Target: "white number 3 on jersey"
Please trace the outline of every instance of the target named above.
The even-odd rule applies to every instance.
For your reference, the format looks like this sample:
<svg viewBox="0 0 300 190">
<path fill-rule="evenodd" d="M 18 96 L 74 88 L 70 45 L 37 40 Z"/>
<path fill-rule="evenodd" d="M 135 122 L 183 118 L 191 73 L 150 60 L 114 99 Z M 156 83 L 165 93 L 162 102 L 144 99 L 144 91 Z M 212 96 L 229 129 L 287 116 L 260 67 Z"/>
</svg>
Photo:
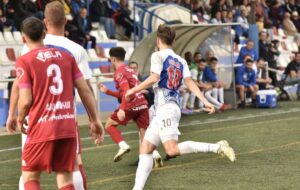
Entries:
<svg viewBox="0 0 300 190">
<path fill-rule="evenodd" d="M 63 82 L 61 78 L 61 71 L 59 66 L 55 64 L 51 64 L 47 69 L 47 76 L 50 77 L 53 75 L 53 70 L 54 72 L 53 80 L 52 78 L 54 84 L 57 84 L 55 85 L 51 85 L 49 88 L 50 93 L 54 95 L 58 95 L 62 93 L 63 89 Z"/>
</svg>

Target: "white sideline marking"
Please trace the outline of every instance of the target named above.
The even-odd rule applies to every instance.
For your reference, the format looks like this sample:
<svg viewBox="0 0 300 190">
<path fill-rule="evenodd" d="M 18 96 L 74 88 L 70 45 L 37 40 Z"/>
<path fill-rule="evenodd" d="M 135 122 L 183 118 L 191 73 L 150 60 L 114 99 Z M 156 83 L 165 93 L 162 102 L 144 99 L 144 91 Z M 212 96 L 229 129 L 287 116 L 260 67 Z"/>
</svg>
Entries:
<svg viewBox="0 0 300 190">
<path fill-rule="evenodd" d="M 237 120 L 241 120 L 254 118 L 261 117 L 277 115 L 291 113 L 299 112 L 300 110 L 299 108 L 293 108 L 293 109 L 285 111 L 280 111 L 272 113 L 264 112 L 263 112 L 258 115 L 249 115 L 237 117 L 229 116 L 228 118 L 220 119 L 207 119 L 207 120 L 202 122 L 200 121 L 196 122 L 196 121 L 187 122 L 180 124 L 179 128 L 184 127 L 198 125 L 210 124 L 223 122 Z M 12 151 L 19 150 L 22 148 L 20 147 L 13 147 L 15 148 L 1 149 L 0 148 L 0 153 L 3 152 L 7 152 Z M 122 135 L 126 135 L 138 133 L 137 132 L 136 130 L 134 131 L 123 132 Z M 92 138 L 90 137 L 85 137 L 80 139 L 83 141 L 88 140 Z M 105 137 L 109 137 L 109 135 L 105 135 Z"/>
</svg>

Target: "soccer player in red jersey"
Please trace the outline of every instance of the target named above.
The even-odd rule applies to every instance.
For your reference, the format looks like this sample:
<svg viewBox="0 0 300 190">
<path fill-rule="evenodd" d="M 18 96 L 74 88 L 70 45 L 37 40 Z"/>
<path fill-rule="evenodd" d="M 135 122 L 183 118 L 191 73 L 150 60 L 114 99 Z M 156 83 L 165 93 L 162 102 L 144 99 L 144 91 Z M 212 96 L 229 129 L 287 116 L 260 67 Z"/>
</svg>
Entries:
<svg viewBox="0 0 300 190">
<path fill-rule="evenodd" d="M 17 75 L 19 82 L 19 91 L 18 114 L 17 124 L 19 129 L 22 130 L 27 114 L 29 118 L 29 127 L 26 132 L 28 136 L 22 154 L 22 174 L 25 186 L 25 190 L 40 190 L 39 179 L 42 171 L 50 172 L 55 170 L 57 178 L 57 185 L 60 190 L 74 190 L 72 175 L 76 162 L 76 125 L 73 100 L 74 98 L 73 89 L 76 87 L 89 115 L 91 134 L 94 138 L 96 144 L 101 144 L 104 138 L 104 133 L 102 125 L 97 115 L 97 111 L 93 96 L 78 67 L 73 57 L 67 53 L 54 48 L 46 48 L 43 43 L 44 33 L 43 23 L 36 18 L 30 17 L 23 21 L 21 28 L 23 37 L 23 41 L 27 44 L 31 51 L 17 59 L 16 64 Z"/>
<path fill-rule="evenodd" d="M 103 84 L 99 84 L 99 89 L 103 92 L 107 94 L 121 99 L 121 103 L 118 109 L 115 110 L 108 119 L 105 126 L 106 130 L 109 134 L 114 142 L 119 145 L 119 149 L 118 153 L 114 156 L 114 162 L 117 162 L 121 160 L 124 154 L 128 153 L 130 151 L 130 147 L 124 140 L 120 132 L 117 128 L 118 125 L 126 125 L 130 120 L 134 120 L 136 123 L 140 133 L 140 139 L 142 140 L 144 136 L 146 130 L 149 124 L 149 112 L 147 104 L 148 104 L 142 93 L 136 93 L 132 95 L 131 100 L 127 102 L 124 95 L 126 94 L 127 90 L 132 88 L 139 84 L 139 82 L 137 74 L 134 70 L 127 66 L 124 62 L 126 51 L 121 47 L 115 47 L 110 49 L 109 53 L 111 62 L 115 69 L 114 77 L 114 81 L 116 86 L 117 92 L 114 92 L 107 89 Z M 155 150 L 153 154 L 155 161 L 155 167 L 162 167 L 162 162 L 161 157 L 157 151 Z"/>
</svg>

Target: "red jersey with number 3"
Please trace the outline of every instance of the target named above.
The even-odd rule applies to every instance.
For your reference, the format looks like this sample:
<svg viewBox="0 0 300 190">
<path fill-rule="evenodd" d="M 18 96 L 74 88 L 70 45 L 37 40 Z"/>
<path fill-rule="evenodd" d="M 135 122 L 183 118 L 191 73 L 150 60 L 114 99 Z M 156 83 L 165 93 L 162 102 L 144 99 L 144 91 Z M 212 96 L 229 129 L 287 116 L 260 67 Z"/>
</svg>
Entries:
<svg viewBox="0 0 300 190">
<path fill-rule="evenodd" d="M 117 68 L 117 69 L 114 74 L 114 80 L 116 84 L 116 89 L 120 92 L 120 96 L 123 97 L 125 93 L 125 92 L 122 91 L 121 87 L 124 83 L 128 83 L 130 89 L 138 85 L 140 82 L 138 79 L 137 73 L 132 69 L 126 65 L 124 64 Z M 126 103 L 126 110 L 142 105 L 146 105 L 148 104 L 147 101 L 142 93 L 135 93 L 131 98 L 131 100 L 130 101 Z"/>
<path fill-rule="evenodd" d="M 17 59 L 16 64 L 17 76 L 19 80 L 19 89 L 26 88 L 31 89 L 33 101 L 29 113 L 29 127 L 27 131 L 28 136 L 26 143 L 34 143 L 65 138 L 69 138 L 76 137 L 76 127 L 74 111 L 74 105 L 73 101 L 74 97 L 74 81 L 82 76 L 82 75 L 73 57 L 67 53 L 54 48 L 44 48 L 46 47 L 33 50 Z"/>
</svg>

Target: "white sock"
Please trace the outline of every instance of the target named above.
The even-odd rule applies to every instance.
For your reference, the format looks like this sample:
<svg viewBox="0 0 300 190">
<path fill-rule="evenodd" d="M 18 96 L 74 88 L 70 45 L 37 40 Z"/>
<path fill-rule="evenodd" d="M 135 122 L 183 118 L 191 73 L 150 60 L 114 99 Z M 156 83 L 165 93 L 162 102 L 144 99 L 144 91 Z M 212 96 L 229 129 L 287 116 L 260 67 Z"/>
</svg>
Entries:
<svg viewBox="0 0 300 190">
<path fill-rule="evenodd" d="M 152 154 L 154 159 L 158 158 L 162 157 L 161 156 L 157 150 L 154 150 Z"/>
<path fill-rule="evenodd" d="M 185 109 L 186 109 L 187 104 L 189 97 L 189 93 L 187 92 L 185 92 L 183 96 L 183 104 L 182 108 Z"/>
<path fill-rule="evenodd" d="M 73 184 L 75 188 L 75 190 L 84 190 L 84 188 L 82 176 L 80 171 L 78 170 L 76 171 L 74 171 L 73 174 Z"/>
<path fill-rule="evenodd" d="M 220 145 L 216 144 L 206 143 L 190 141 L 186 141 L 178 144 L 179 150 L 181 155 L 183 154 L 196 153 L 203 152 L 205 153 L 210 152 L 217 153 L 217 152 L 220 147 Z"/>
<path fill-rule="evenodd" d="M 219 101 L 220 103 L 224 104 L 224 88 L 220 88 L 218 89 Z"/>
<path fill-rule="evenodd" d="M 126 147 L 130 146 L 124 141 L 119 142 L 118 144 L 120 148 Z"/>
<path fill-rule="evenodd" d="M 24 190 L 25 188 L 24 187 L 24 183 L 22 175 L 21 174 L 19 181 L 19 190 Z"/>
<path fill-rule="evenodd" d="M 217 100 L 218 100 L 218 89 L 217 88 L 213 88 L 212 91 L 212 97 Z"/>
<path fill-rule="evenodd" d="M 152 154 L 141 154 L 139 157 L 139 162 L 138 167 L 136 172 L 135 183 L 133 190 L 142 190 L 144 187 L 148 177 L 149 176 L 153 166 L 153 159 Z"/>
<path fill-rule="evenodd" d="M 184 108 L 183 107 L 183 98 L 184 97 L 180 96 L 180 109 Z"/>
<path fill-rule="evenodd" d="M 192 108 L 194 108 L 195 100 L 196 97 L 195 94 L 191 93 L 190 96 L 190 108 L 194 109 Z"/>
<path fill-rule="evenodd" d="M 222 104 L 217 101 L 217 99 L 216 99 L 211 96 L 212 92 L 210 89 L 209 91 L 205 92 L 205 96 L 207 100 L 211 103 L 218 109 L 220 109 L 222 105 Z"/>
</svg>

